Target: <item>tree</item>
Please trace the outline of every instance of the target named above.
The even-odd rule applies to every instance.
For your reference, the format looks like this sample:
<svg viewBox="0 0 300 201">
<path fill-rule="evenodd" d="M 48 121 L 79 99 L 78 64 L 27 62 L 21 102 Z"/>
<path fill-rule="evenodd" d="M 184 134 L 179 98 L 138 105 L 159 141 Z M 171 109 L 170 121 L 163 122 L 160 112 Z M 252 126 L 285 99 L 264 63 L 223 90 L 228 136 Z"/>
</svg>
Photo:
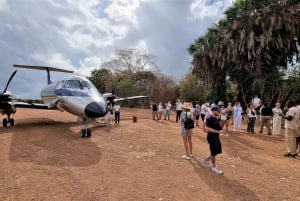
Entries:
<svg viewBox="0 0 300 201">
<path fill-rule="evenodd" d="M 142 52 L 134 49 L 120 49 L 122 50 L 117 50 L 113 58 L 109 61 L 105 62 L 100 65 L 102 68 L 94 70 L 89 78 L 100 91 L 111 91 L 113 88 L 117 96 L 123 97 L 141 95 L 147 95 L 151 101 L 152 100 L 159 102 L 166 102 L 169 100 L 174 101 L 178 96 L 178 92 L 176 84 L 174 80 L 167 76 L 163 75 L 158 72 L 158 68 L 154 62 L 154 56 Z"/>
<path fill-rule="evenodd" d="M 112 72 L 108 69 L 104 68 L 98 68 L 100 69 L 96 69 L 92 70 L 91 75 L 86 78 L 89 79 L 95 86 L 98 90 L 99 91 L 103 93 L 107 92 L 111 92 L 113 88 L 114 81 Z"/>
<path fill-rule="evenodd" d="M 107 68 L 108 68 L 116 72 L 127 72 L 128 76 L 132 79 L 136 80 L 135 73 L 143 71 L 156 71 L 157 67 L 154 61 L 154 56 L 151 55 L 135 49 L 117 49 L 114 56 L 110 61 L 105 62 L 100 66 Z"/>
<path fill-rule="evenodd" d="M 137 95 L 138 93 L 139 95 L 139 88 L 135 83 L 133 80 L 129 79 L 123 79 L 118 82 L 116 87 L 118 92 L 118 95 L 122 97 L 133 96 Z"/>
<path fill-rule="evenodd" d="M 226 92 L 226 77 L 237 84 L 238 96 L 236 97 L 242 101 L 247 101 L 254 94 L 259 94 L 265 100 L 271 101 L 272 94 L 278 93 L 271 90 L 275 88 L 279 89 L 283 81 L 283 77 L 279 70 L 286 68 L 288 62 L 293 62 L 295 56 L 299 62 L 299 47 L 297 44 L 300 37 L 300 15 L 299 10 L 300 4 L 295 0 L 281 0 L 277 1 L 267 0 L 239 0 L 234 2 L 233 6 L 226 10 L 225 14 L 226 18 L 219 21 L 219 23 L 210 28 L 206 34 L 198 39 L 189 47 L 189 51 L 193 56 L 193 72 L 200 78 L 206 78 L 215 92 L 218 99 L 222 98 Z"/>
<path fill-rule="evenodd" d="M 182 101 L 183 100 L 189 102 L 199 101 L 203 101 L 207 99 L 211 91 L 203 85 L 203 84 L 196 76 L 191 73 L 188 73 L 184 78 L 184 79 L 180 81 L 179 88 L 180 93 Z"/>
</svg>

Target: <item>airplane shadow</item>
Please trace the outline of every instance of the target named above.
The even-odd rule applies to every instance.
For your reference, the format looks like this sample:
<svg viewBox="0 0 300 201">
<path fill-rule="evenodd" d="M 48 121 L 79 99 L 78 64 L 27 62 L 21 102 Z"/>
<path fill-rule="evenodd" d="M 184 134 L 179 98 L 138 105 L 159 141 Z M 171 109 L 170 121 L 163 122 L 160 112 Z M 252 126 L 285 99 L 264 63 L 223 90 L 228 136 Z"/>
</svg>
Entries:
<svg viewBox="0 0 300 201">
<path fill-rule="evenodd" d="M 212 189 L 217 191 L 219 195 L 223 195 L 221 200 L 247 200 L 256 201 L 260 200 L 252 190 L 243 185 L 242 181 L 237 181 L 229 179 L 226 175 L 222 176 L 216 174 L 212 172 L 207 168 L 202 166 L 201 162 L 193 158 L 194 159 L 190 161 L 190 163 L 202 181 L 205 181 L 208 186 Z"/>
<path fill-rule="evenodd" d="M 15 162 L 31 162 L 39 165 L 62 166 L 90 166 L 99 163 L 101 159 L 101 152 L 98 146 L 88 138 L 81 138 L 79 134 L 80 129 L 76 128 L 74 133 L 74 126 L 79 126 L 78 122 L 59 122 L 46 118 L 32 119 L 34 118 L 21 121 L 14 127 L 0 129 L 0 134 L 4 134 L 11 131 L 13 133 L 10 147 L 9 156 L 10 161 Z"/>
</svg>

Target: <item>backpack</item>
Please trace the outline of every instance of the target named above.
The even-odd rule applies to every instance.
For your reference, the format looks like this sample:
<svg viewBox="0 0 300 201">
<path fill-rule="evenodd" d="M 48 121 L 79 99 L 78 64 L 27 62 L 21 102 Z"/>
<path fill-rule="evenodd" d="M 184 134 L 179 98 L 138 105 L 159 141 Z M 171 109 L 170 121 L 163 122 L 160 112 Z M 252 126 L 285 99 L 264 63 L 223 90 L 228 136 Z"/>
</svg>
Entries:
<svg viewBox="0 0 300 201">
<path fill-rule="evenodd" d="M 194 128 L 194 120 L 193 122 L 192 118 L 188 118 L 187 115 L 187 111 L 186 114 L 186 118 L 184 122 L 184 128 L 186 129 L 190 129 Z"/>
</svg>

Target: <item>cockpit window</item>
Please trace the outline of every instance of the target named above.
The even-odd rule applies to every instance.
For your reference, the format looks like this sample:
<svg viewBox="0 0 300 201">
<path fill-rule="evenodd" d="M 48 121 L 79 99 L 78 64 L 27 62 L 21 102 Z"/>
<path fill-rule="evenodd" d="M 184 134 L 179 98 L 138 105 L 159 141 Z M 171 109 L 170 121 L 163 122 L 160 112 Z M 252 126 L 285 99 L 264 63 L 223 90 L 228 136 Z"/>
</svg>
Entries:
<svg viewBox="0 0 300 201">
<path fill-rule="evenodd" d="M 66 80 L 64 84 L 64 88 L 71 88 L 78 89 L 82 89 L 82 88 L 81 84 L 79 80 Z"/>
<path fill-rule="evenodd" d="M 84 81 L 82 81 L 81 84 L 83 88 L 93 88 L 93 86 L 90 82 Z"/>
</svg>

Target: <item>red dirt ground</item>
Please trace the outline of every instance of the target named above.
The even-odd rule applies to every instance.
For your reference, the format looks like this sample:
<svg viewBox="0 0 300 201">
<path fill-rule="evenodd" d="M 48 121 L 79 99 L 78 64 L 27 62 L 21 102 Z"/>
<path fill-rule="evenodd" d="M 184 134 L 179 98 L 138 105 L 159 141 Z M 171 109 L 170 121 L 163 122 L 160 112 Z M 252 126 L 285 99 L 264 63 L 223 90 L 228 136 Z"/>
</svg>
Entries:
<svg viewBox="0 0 300 201">
<path fill-rule="evenodd" d="M 180 159 L 184 152 L 182 140 L 179 134 L 179 125 L 174 122 L 174 112 L 171 121 L 158 122 L 151 120 L 149 110 L 137 109 L 122 109 L 120 125 L 104 126 L 95 123 L 91 125 L 93 134 L 91 138 L 80 138 L 79 134 L 81 127 L 76 121 L 76 117 L 65 112 L 23 109 L 19 109 L 15 115 L 16 127 L 0 128 L 0 201 L 55 200 L 76 200 L 81 201 L 106 200 L 113 201 L 126 200 L 130 201 L 135 200 L 179 201 L 222 200 L 230 201 L 237 200 L 286 200 L 295 201 L 300 200 L 300 157 L 294 159 L 282 157 L 286 151 L 283 137 L 277 137 L 258 134 L 250 135 L 243 132 L 231 132 L 229 137 L 222 136 L 223 154 L 218 157 L 217 165 L 225 172 L 223 176 L 217 175 L 201 165 L 201 158 L 209 153 L 205 135 L 200 128 L 195 128 L 193 132 L 194 153 L 195 157 L 189 161 Z M 138 123 L 132 123 L 132 115 L 137 115 Z"/>
</svg>

